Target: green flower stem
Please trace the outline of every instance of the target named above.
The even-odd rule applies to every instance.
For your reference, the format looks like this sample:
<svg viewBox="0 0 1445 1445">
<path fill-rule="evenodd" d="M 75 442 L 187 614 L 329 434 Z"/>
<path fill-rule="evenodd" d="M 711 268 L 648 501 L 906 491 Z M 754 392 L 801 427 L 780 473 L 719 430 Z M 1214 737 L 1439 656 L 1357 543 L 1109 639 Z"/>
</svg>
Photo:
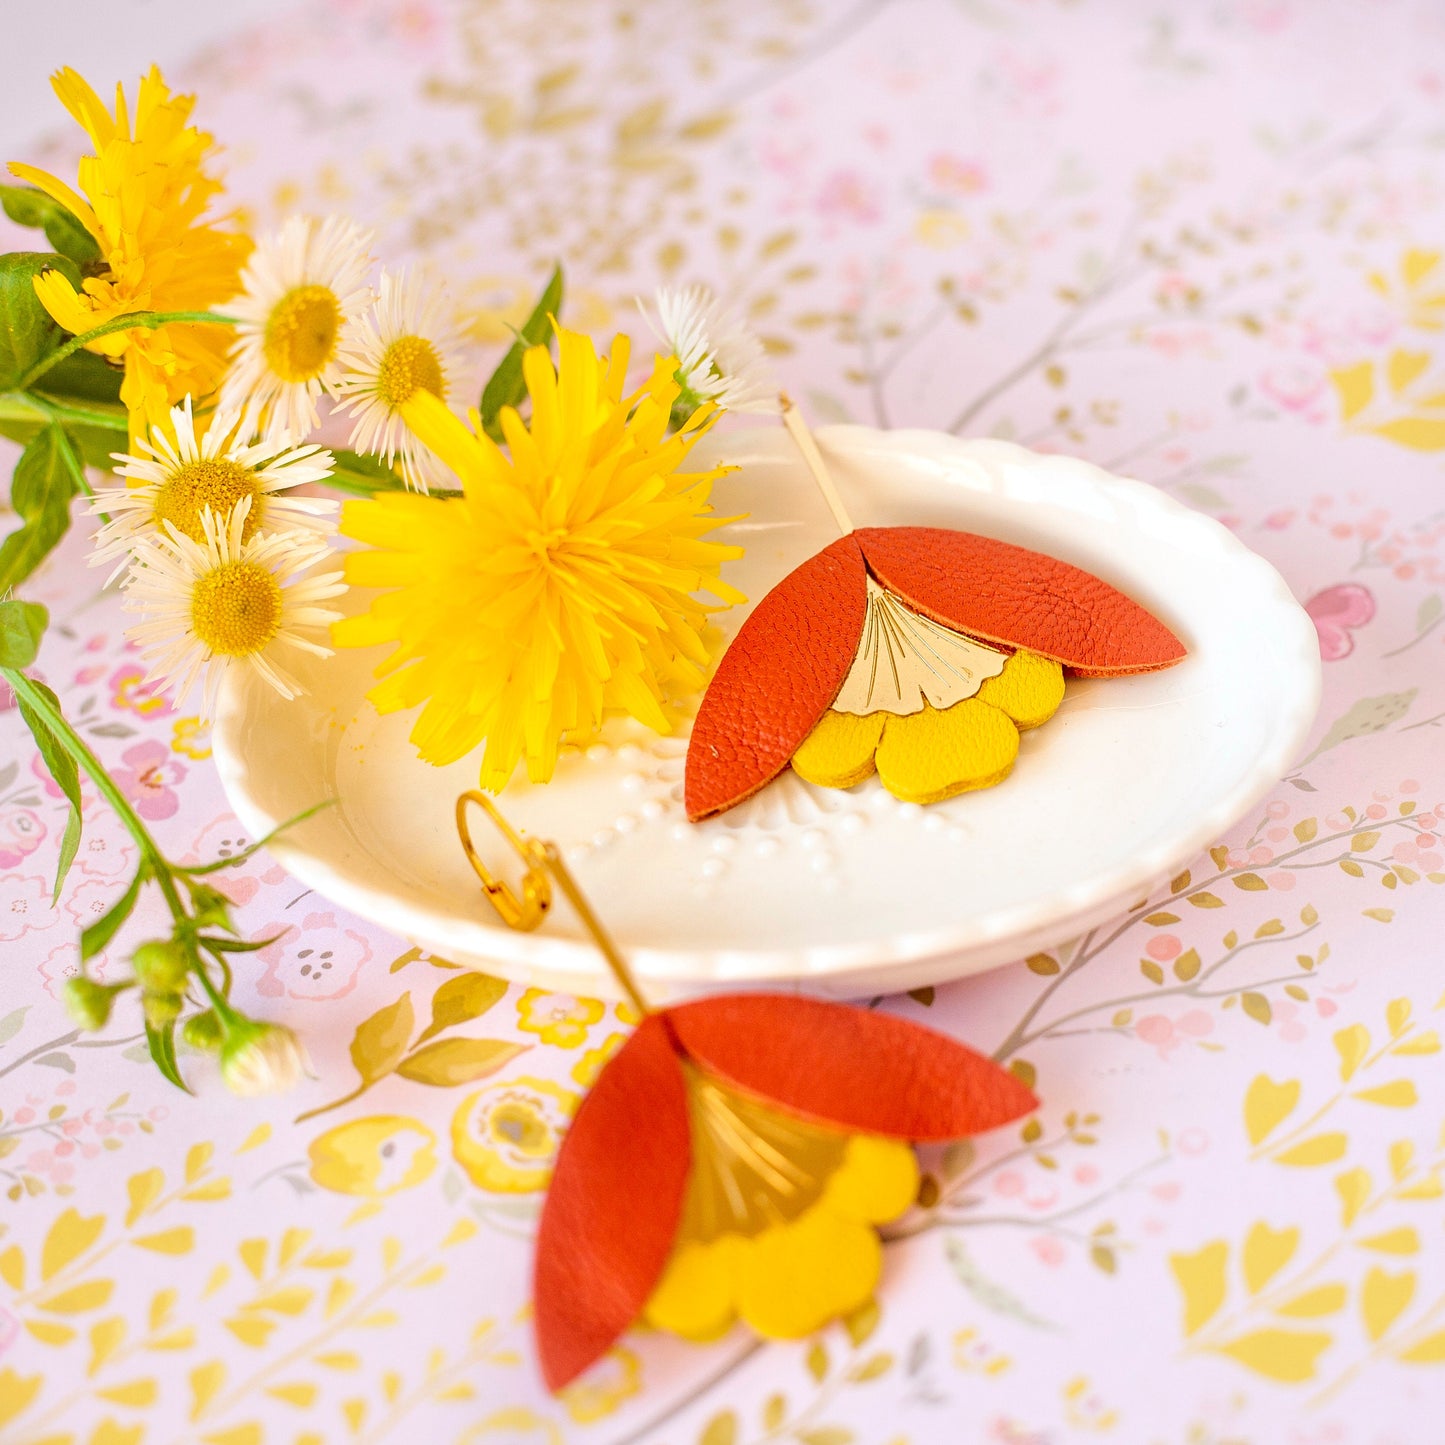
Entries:
<svg viewBox="0 0 1445 1445">
<path fill-rule="evenodd" d="M 104 767 L 59 710 L 53 707 L 43 693 L 37 689 L 23 671 L 0 666 L 0 672 L 19 698 L 43 719 L 68 753 L 90 777 L 103 797 L 135 839 L 145 864 L 158 884 L 177 923 L 191 923 L 183 906 L 168 863 L 130 803 L 114 782 Z"/>
<path fill-rule="evenodd" d="M 100 410 L 54 401 L 47 397 L 11 391 L 0 394 L 0 422 L 13 422 L 42 425 L 49 421 L 68 422 L 129 435 L 127 415 L 117 410 Z"/>
<path fill-rule="evenodd" d="M 206 311 L 183 311 L 179 312 L 138 312 L 115 318 L 87 332 L 77 335 L 37 362 L 17 383 L 17 390 L 28 391 L 38 379 L 63 359 L 104 336 L 133 329 L 153 330 L 174 323 L 238 325 L 237 319 L 223 314 Z"/>
<path fill-rule="evenodd" d="M 204 961 L 199 961 L 194 971 L 208 997 L 215 1012 L 225 1026 L 229 1028 L 240 1022 L 240 1017 L 227 1001 L 222 992 L 217 989 L 210 978 Z"/>
</svg>

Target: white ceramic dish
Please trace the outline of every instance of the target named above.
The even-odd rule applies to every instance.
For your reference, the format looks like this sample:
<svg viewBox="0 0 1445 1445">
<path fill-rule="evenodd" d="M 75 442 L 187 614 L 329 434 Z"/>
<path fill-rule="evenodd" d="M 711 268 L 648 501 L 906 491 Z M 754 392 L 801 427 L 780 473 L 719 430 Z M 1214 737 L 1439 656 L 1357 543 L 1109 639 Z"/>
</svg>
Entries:
<svg viewBox="0 0 1445 1445">
<path fill-rule="evenodd" d="M 687 823 L 681 804 L 685 736 L 661 738 L 626 720 L 608 723 L 600 743 L 564 754 L 552 785 L 511 784 L 499 801 L 514 825 L 555 840 L 656 1001 L 726 986 L 796 986 L 844 997 L 903 990 L 978 972 L 1064 940 L 1129 907 L 1259 802 L 1299 753 L 1319 703 L 1320 663 L 1314 627 L 1276 572 L 1221 526 L 1150 488 L 1073 459 L 1037 455 L 1003 442 L 844 426 L 818 433 L 856 525 L 927 524 L 974 530 L 1044 551 L 1099 574 L 1163 617 L 1191 650 L 1175 669 L 1123 679 L 1072 681 L 1057 717 L 1025 737 L 1014 774 L 1001 786 L 927 807 L 896 802 L 873 778 L 846 793 L 813 788 L 789 772 L 749 802 L 701 826 Z M 340 801 L 271 845 L 276 859 L 329 900 L 443 956 L 517 979 L 576 992 L 614 993 L 604 966 L 564 901 L 536 934 L 507 931 L 483 897 L 453 833 L 453 800 L 476 781 L 472 762 L 437 770 L 418 761 L 407 739 L 411 715 L 379 717 L 363 698 L 378 652 L 349 652 L 302 669 L 311 694 L 292 704 L 234 671 L 213 730 L 217 766 L 236 813 L 255 836 L 329 796 Z M 710 453 L 741 466 L 714 489 L 719 509 L 753 514 L 727 530 L 748 552 L 726 575 L 753 600 L 837 534 L 788 437 L 779 429 L 726 432 L 702 443 Z M 505 852 L 478 817 L 478 844 L 504 864 Z M 729 637 L 746 615 L 740 607 L 719 619 Z"/>
</svg>

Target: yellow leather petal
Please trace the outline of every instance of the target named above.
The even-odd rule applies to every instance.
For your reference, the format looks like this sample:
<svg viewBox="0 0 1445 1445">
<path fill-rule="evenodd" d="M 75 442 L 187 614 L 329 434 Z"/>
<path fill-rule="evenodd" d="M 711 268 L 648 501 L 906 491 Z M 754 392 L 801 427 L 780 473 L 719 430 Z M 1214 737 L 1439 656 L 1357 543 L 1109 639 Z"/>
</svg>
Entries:
<svg viewBox="0 0 1445 1445">
<path fill-rule="evenodd" d="M 773 1226 L 754 1238 L 740 1254 L 737 1299 L 739 1315 L 759 1334 L 770 1339 L 795 1339 L 807 1336 L 830 1321 L 863 1305 L 872 1295 L 881 1272 L 882 1255 L 880 1241 L 872 1226 L 845 1219 L 817 1206 L 793 1222 Z"/>
<path fill-rule="evenodd" d="M 873 1224 L 886 1223 L 898 1218 L 915 1202 L 919 1184 L 919 1172 L 913 1147 L 903 1141 L 871 1135 L 850 1137 L 841 1168 L 830 1178 L 822 1200 L 823 1207 L 847 1219 Z"/>
<path fill-rule="evenodd" d="M 847 788 L 867 778 L 874 770 L 874 754 L 883 733 L 886 714 L 880 713 L 864 716 L 839 713 L 829 709 L 790 761 L 793 769 L 808 782 L 827 787 Z"/>
<path fill-rule="evenodd" d="M 980 700 L 1000 709 L 1010 717 L 1020 730 L 1039 726 L 1053 715 L 1062 701 L 1065 687 L 1061 663 L 1020 649 L 1009 659 L 1000 675 L 984 682 L 977 695 Z"/>
<path fill-rule="evenodd" d="M 644 1307 L 643 1316 L 650 1325 L 698 1343 L 718 1338 L 731 1327 L 736 1313 L 734 1303 L 740 1247 L 745 1249 L 748 1243 L 726 1235 L 708 1244 L 688 1241 L 677 1244 L 655 1289 Z"/>
<path fill-rule="evenodd" d="M 876 754 L 876 767 L 883 785 L 897 798 L 922 804 L 940 801 L 966 791 L 992 786 L 1008 776 L 1018 752 L 1020 734 L 1005 712 L 975 697 L 940 712 L 930 708 L 908 716 L 888 715 Z"/>
</svg>

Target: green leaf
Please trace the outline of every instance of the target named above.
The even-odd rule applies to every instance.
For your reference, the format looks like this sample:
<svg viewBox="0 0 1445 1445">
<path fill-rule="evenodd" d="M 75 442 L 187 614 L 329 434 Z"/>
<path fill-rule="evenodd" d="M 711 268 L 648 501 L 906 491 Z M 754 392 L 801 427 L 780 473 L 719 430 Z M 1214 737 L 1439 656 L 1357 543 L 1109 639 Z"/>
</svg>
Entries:
<svg viewBox="0 0 1445 1445">
<path fill-rule="evenodd" d="M 398 1063 L 394 1071 L 403 1078 L 432 1086 L 445 1087 L 474 1081 L 492 1075 L 524 1050 L 527 1046 L 501 1040 L 453 1038 L 438 1040 L 426 1045 Z"/>
<path fill-rule="evenodd" d="M 59 255 L 34 252 L 18 252 L 0 256 L 0 391 L 14 386 L 36 363 L 59 344 L 62 334 L 43 307 L 34 291 L 33 277 L 48 269 L 60 269 L 78 290 L 81 284 L 80 273 L 72 263 Z"/>
<path fill-rule="evenodd" d="M 44 606 L 15 599 L 0 601 L 0 667 L 22 669 L 29 666 L 37 655 L 39 643 L 48 623 L 48 611 Z"/>
<path fill-rule="evenodd" d="M 69 529 L 69 503 L 76 490 L 74 478 L 80 465 L 62 428 L 54 422 L 42 430 L 26 448 L 15 469 L 11 493 L 12 504 L 23 523 L 0 543 L 0 595 L 10 590 L 30 576 Z"/>
<path fill-rule="evenodd" d="M 559 314 L 563 293 L 563 272 L 557 264 L 536 306 L 518 334 L 518 339 L 507 352 L 484 388 L 479 408 L 483 431 L 495 441 L 502 441 L 502 434 L 498 419 L 502 407 L 519 405 L 526 393 L 522 360 L 527 349 L 550 341 L 550 317 Z"/>
<path fill-rule="evenodd" d="M 78 769 L 76 763 L 64 746 L 60 738 L 23 698 L 17 697 L 17 706 L 39 749 L 48 772 L 70 802 L 70 811 L 61 844 L 52 903 L 58 899 L 62 885 L 77 852 L 82 830 L 82 808 Z M 55 693 L 44 684 L 32 678 L 29 684 L 46 699 L 57 713 L 61 713 L 61 705 Z"/>
<path fill-rule="evenodd" d="M 270 844 L 274 839 L 325 809 L 334 805 L 336 799 L 326 799 L 282 823 L 258 840 L 239 852 L 208 864 L 175 869 L 191 877 L 197 877 L 214 873 L 239 865 Z"/>
<path fill-rule="evenodd" d="M 147 869 L 144 862 L 137 870 L 124 894 L 98 919 L 82 931 L 80 947 L 82 961 L 87 961 L 101 952 L 110 942 L 133 911 L 146 877 Z"/>
<path fill-rule="evenodd" d="M 124 375 L 123 367 L 111 364 L 105 357 L 89 351 L 80 350 L 55 363 L 37 382 L 34 389 L 59 402 L 69 401 L 82 405 L 99 405 L 116 409 L 117 418 L 125 418 L 126 412 L 119 398 Z"/>
<path fill-rule="evenodd" d="M 400 476 L 378 458 L 344 450 L 334 450 L 333 455 L 334 461 L 332 474 L 323 481 L 340 490 L 364 496 L 370 496 L 381 492 L 405 490 L 405 484 Z"/>
<path fill-rule="evenodd" d="M 94 238 L 73 214 L 50 196 L 35 188 L 0 185 L 0 202 L 6 215 L 18 225 L 41 228 L 55 251 L 82 267 L 100 260 L 100 249 Z"/>
<path fill-rule="evenodd" d="M 481 973 L 468 971 L 446 981 L 438 988 L 432 1000 L 430 1024 L 417 1039 L 418 1044 L 424 1043 L 446 1029 L 481 1016 L 506 994 L 508 985 L 505 981 Z"/>
<path fill-rule="evenodd" d="M 174 1044 L 175 1022 L 171 1021 L 162 1028 L 157 1028 L 148 1022 L 145 1026 L 147 1045 L 152 1059 L 166 1079 L 184 1092 L 190 1092 L 179 1072 L 176 1061 Z"/>
<path fill-rule="evenodd" d="M 256 952 L 265 949 L 283 937 L 283 933 L 260 940 L 249 941 L 205 935 L 198 936 L 196 940 L 198 945 L 215 954 Z"/>
</svg>

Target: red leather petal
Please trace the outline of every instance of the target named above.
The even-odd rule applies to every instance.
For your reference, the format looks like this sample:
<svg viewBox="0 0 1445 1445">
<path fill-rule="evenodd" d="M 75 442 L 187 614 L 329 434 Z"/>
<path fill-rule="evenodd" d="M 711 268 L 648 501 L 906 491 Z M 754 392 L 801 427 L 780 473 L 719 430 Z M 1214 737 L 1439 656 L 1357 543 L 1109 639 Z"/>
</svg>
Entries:
<svg viewBox="0 0 1445 1445">
<path fill-rule="evenodd" d="M 1037 652 L 1084 676 L 1125 674 L 1159 669 L 1179 661 L 1187 652 L 1180 640 L 1151 613 L 1093 574 L 1035 551 L 969 533 L 938 528 L 896 527 L 859 529 L 855 534 L 875 579 L 923 614 L 976 638 Z"/>
<path fill-rule="evenodd" d="M 600 1357 L 638 1315 L 660 1277 L 674 1241 L 692 1154 L 683 1073 L 668 1026 L 661 1014 L 648 1016 L 606 1067 L 582 1103 L 563 1141 L 541 1218 L 534 1268 L 534 1327 L 543 1376 L 550 1390 L 560 1389 Z"/>
<path fill-rule="evenodd" d="M 739 994 L 686 1003 L 666 1011 L 681 1045 L 699 1064 L 749 1092 L 771 1099 L 795 1112 L 854 1130 L 918 1141 L 961 1138 L 1014 1120 L 1038 1106 L 1034 1094 L 1011 1074 L 978 1053 L 930 1029 L 905 1020 L 856 1007 L 789 995 Z"/>
<path fill-rule="evenodd" d="M 686 762 L 685 801 L 688 817 L 695 822 L 725 810 L 748 798 L 779 774 L 834 700 L 853 661 L 866 614 L 866 572 L 855 534 L 849 534 L 803 563 L 773 588 L 755 608 L 724 655 L 702 701 L 693 729 Z"/>
</svg>

